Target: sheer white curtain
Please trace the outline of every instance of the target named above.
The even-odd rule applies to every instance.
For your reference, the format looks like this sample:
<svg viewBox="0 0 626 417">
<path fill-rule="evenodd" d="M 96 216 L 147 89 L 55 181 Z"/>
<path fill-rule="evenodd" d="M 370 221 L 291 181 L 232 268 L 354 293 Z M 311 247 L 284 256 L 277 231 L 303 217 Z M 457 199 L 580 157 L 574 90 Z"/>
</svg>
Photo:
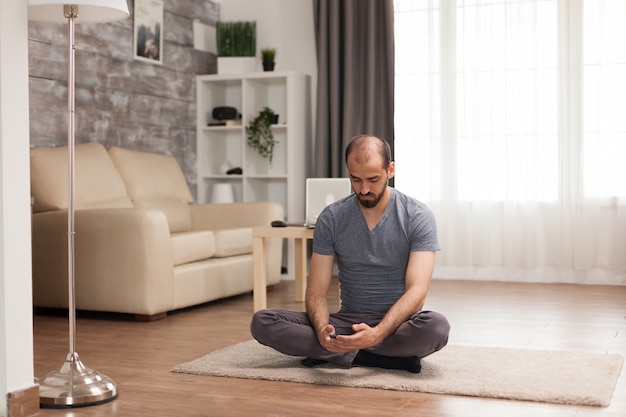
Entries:
<svg viewBox="0 0 626 417">
<path fill-rule="evenodd" d="M 521 281 L 626 284 L 626 0 L 395 0 L 395 133 L 396 187 L 430 205 L 437 217 L 442 250 L 438 255 L 435 277 Z"/>
</svg>

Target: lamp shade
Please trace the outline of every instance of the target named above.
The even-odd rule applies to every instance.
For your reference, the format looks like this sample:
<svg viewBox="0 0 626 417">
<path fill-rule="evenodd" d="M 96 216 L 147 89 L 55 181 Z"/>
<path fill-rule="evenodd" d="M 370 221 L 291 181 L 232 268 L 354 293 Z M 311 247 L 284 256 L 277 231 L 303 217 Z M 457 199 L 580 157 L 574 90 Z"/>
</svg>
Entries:
<svg viewBox="0 0 626 417">
<path fill-rule="evenodd" d="M 126 0 L 71 0 L 66 3 L 61 2 L 58 0 L 28 0 L 28 16 L 30 20 L 44 21 L 62 23 L 67 23 L 67 18 L 64 14 L 64 5 L 74 5 L 78 6 L 78 16 L 75 23 L 86 23 L 90 22 L 97 23 L 109 22 L 128 18 L 130 14 Z"/>
<path fill-rule="evenodd" d="M 213 185 L 211 196 L 211 202 L 219 204 L 230 203 L 234 203 L 234 193 L 233 189 L 232 184 L 228 183 L 217 183 Z"/>
</svg>

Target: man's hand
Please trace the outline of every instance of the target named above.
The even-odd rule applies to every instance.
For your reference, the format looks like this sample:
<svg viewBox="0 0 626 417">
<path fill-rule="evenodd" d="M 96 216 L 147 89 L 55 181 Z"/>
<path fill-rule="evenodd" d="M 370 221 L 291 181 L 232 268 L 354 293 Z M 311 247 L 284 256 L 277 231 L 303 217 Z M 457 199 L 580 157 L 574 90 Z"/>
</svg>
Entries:
<svg viewBox="0 0 626 417">
<path fill-rule="evenodd" d="M 330 333 L 326 333 L 322 345 L 327 351 L 338 353 L 366 349 L 380 344 L 384 339 L 376 327 L 372 327 L 364 323 L 360 323 L 352 325 L 352 329 L 355 333 L 351 335 L 337 335 L 336 338 L 331 338 Z M 328 325 L 327 329 L 332 326 Z"/>
<path fill-rule="evenodd" d="M 318 340 L 321 346 L 325 349 L 331 352 L 343 352 L 340 350 L 336 350 L 335 345 L 333 342 L 336 339 L 331 338 L 331 334 L 335 336 L 335 328 L 330 324 L 325 325 L 317 334 Z"/>
</svg>

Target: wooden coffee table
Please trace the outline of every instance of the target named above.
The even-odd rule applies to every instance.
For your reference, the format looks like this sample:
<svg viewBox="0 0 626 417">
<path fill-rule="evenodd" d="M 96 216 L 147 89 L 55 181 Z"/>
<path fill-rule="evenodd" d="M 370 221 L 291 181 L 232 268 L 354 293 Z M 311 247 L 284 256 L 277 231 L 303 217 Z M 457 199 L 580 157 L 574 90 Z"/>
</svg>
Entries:
<svg viewBox="0 0 626 417">
<path fill-rule="evenodd" d="M 253 244 L 253 307 L 255 312 L 261 309 L 267 308 L 267 273 L 265 243 L 266 238 L 294 238 L 295 274 L 295 300 L 303 302 L 305 298 L 307 275 L 307 250 L 306 239 L 312 239 L 314 230 L 306 227 L 296 226 L 281 227 L 261 226 L 252 228 Z"/>
</svg>

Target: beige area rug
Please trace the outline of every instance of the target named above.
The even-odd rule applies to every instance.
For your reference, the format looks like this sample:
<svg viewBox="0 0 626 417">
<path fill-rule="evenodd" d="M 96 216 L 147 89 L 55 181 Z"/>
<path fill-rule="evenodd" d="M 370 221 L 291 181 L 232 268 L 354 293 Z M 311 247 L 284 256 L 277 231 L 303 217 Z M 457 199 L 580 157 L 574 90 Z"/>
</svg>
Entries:
<svg viewBox="0 0 626 417">
<path fill-rule="evenodd" d="M 473 346 L 449 345 L 442 350 L 422 360 L 422 370 L 419 374 L 362 367 L 344 369 L 327 364 L 308 369 L 300 365 L 300 358 L 283 355 L 252 340 L 213 352 L 195 360 L 178 365 L 171 372 L 216 376 L 284 381 L 304 383 L 394 390 L 545 402 L 577 405 L 608 406 L 623 364 L 623 358 L 619 355 L 606 355 L 575 352 L 531 350 Z"/>
</svg>

